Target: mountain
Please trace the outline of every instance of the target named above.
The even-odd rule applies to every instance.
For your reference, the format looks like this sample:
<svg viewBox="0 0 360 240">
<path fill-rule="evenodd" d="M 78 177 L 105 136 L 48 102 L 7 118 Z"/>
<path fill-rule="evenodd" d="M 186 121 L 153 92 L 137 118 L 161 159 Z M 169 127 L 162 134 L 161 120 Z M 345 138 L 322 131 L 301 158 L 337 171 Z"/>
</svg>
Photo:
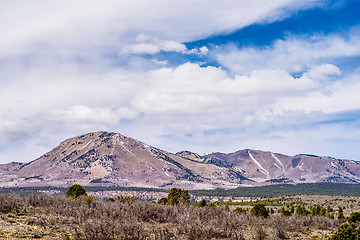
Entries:
<svg viewBox="0 0 360 240">
<path fill-rule="evenodd" d="M 0 165 L 0 187 L 21 186 L 69 186 L 76 183 L 86 186 L 105 186 L 109 185 L 166 188 L 177 187 L 192 189 L 223 188 L 234 188 L 240 186 L 255 186 L 267 184 L 317 182 L 338 182 L 355 183 L 360 182 L 360 164 L 354 161 L 307 155 L 288 156 L 281 154 L 248 149 L 230 153 L 214 153 L 201 156 L 186 150 L 173 154 L 153 147 L 119 133 L 105 132 L 95 132 L 68 139 L 49 152 L 29 163 L 10 163 Z"/>
<path fill-rule="evenodd" d="M 247 149 L 228 154 L 220 153 L 213 153 L 202 157 L 205 163 L 227 168 L 232 169 L 247 178 L 259 182 L 278 183 L 283 182 L 288 183 L 331 182 L 354 183 L 360 182 L 360 163 L 353 161 L 336 159 L 329 157 L 322 157 L 311 155 L 302 154 L 294 156 L 289 156 L 276 153 Z"/>
<path fill-rule="evenodd" d="M 116 185 L 123 186 L 156 187 L 174 186 L 186 188 L 214 188 L 218 187 L 231 188 L 237 186 L 247 180 L 231 169 L 222 168 L 217 166 L 189 160 L 145 144 L 119 133 L 103 132 L 96 132 L 83 135 L 66 140 L 49 152 L 32 162 L 11 168 L 11 164 L 1 165 L 0 170 L 5 173 L 0 178 L 0 186 L 67 186 L 77 183 L 84 185 Z"/>
</svg>

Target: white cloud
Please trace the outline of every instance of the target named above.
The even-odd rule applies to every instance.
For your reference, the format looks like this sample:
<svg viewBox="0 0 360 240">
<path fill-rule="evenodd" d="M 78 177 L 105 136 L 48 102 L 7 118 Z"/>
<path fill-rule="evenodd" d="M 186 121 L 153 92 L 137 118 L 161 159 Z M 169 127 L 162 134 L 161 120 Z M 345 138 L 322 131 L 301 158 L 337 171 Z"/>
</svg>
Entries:
<svg viewBox="0 0 360 240">
<path fill-rule="evenodd" d="M 340 75 L 341 73 L 340 69 L 337 67 L 331 64 L 323 64 L 316 66 L 311 69 L 307 72 L 303 74 L 303 77 L 311 79 L 326 80 L 332 75 Z"/>
<path fill-rule="evenodd" d="M 270 130 L 265 134 L 260 136 L 253 135 L 244 140 L 243 144 L 252 148 L 273 151 L 290 155 L 295 155 L 301 153 L 313 154 L 321 156 L 328 156 L 346 159 L 360 160 L 357 150 L 355 150 L 360 142 L 358 123 L 340 123 L 305 125 L 301 124 L 291 128 L 292 127 Z M 262 146 L 267 146 L 267 149 L 266 149 Z"/>
<path fill-rule="evenodd" d="M 301 72 L 309 68 L 309 66 L 321 64 L 326 61 L 344 57 L 360 56 L 360 40 L 358 32 L 355 28 L 354 30 L 349 32 L 348 37 L 333 35 L 328 36 L 314 35 L 310 37 L 294 36 L 284 40 L 277 40 L 271 47 L 261 48 L 246 47 L 240 49 L 233 45 L 219 48 L 218 52 L 214 54 L 219 63 L 228 68 L 235 73 L 248 73 L 260 69 L 268 69 L 281 68 L 291 72 Z"/>
<path fill-rule="evenodd" d="M 3 120 L 1 121 L 0 122 L 0 136 L 1 134 L 0 141 L 0 146 L 4 145 L 8 142 L 18 142 L 24 139 L 26 139 L 31 135 L 26 131 L 23 130 L 27 128 L 26 123 L 23 122 L 25 121 L 11 121 Z"/>
<path fill-rule="evenodd" d="M 80 105 L 76 105 L 70 107 L 66 109 L 57 109 L 51 110 L 45 114 L 44 118 L 49 121 L 54 122 L 61 124 L 66 124 L 73 125 L 73 127 L 77 127 L 77 125 L 98 125 L 102 126 L 111 125 L 109 126 L 118 124 L 120 120 L 125 119 L 134 119 L 138 113 L 126 107 L 116 108 L 118 109 L 102 108 L 91 108 L 87 106 Z"/>
<path fill-rule="evenodd" d="M 316 94 L 324 88 L 324 82 L 329 76 L 340 73 L 337 67 L 328 64 L 315 66 L 300 78 L 295 78 L 285 71 L 280 69 L 255 71 L 247 75 L 238 75 L 231 77 L 223 69 L 215 67 L 202 67 L 197 64 L 187 63 L 174 68 L 163 68 L 143 73 L 137 74 L 120 70 L 104 73 L 92 70 L 83 75 L 77 68 L 69 67 L 59 69 L 65 74 L 58 76 L 57 72 L 58 68 L 50 68 L 45 71 L 34 71 L 26 72 L 26 76 L 22 80 L 23 90 L 19 90 L 16 82 L 3 85 L 1 92 L 3 98 L 8 100 L 0 103 L 2 118 L 7 124 L 3 123 L 2 134 L 5 145 L 21 139 L 24 135 L 29 139 L 35 131 L 45 132 L 44 136 L 48 138 L 55 131 L 62 131 L 64 137 L 102 129 L 112 129 L 116 131 L 128 130 L 128 133 L 137 133 L 139 126 L 143 126 L 141 132 L 145 137 L 151 128 L 158 131 L 155 135 L 167 134 L 180 136 L 187 133 L 199 134 L 203 131 L 211 131 L 220 127 L 225 128 L 247 127 L 254 123 L 260 129 L 266 128 L 270 122 L 279 117 L 285 117 L 279 124 L 290 118 L 282 111 L 274 111 L 278 108 L 287 110 L 288 106 L 279 104 L 279 99 L 298 96 L 299 102 L 311 93 Z M 121 127 L 122 120 L 132 120 L 134 125 L 127 128 Z M 8 129 L 13 129 L 8 135 L 4 134 Z M 53 145 L 40 147 L 40 149 L 53 147 Z M 302 110 L 301 107 L 289 107 Z M 305 115 L 302 112 L 300 118 Z"/>
<path fill-rule="evenodd" d="M 325 87 L 320 91 L 310 92 L 303 96 L 287 96 L 282 99 L 278 99 L 277 109 L 283 112 L 291 110 L 300 110 L 308 112 L 320 111 L 328 114 L 347 111 L 352 110 L 360 109 L 360 97 L 358 94 L 360 91 L 360 84 L 358 80 L 360 76 L 359 72 L 346 77 L 345 77 L 340 81 L 335 82 Z"/>
<path fill-rule="evenodd" d="M 199 50 L 202 55 L 206 55 L 209 51 L 207 47 L 206 46 L 202 46 L 204 47 L 199 48 Z"/>
<path fill-rule="evenodd" d="M 336 66 L 328 64 L 315 66 L 299 78 L 295 78 L 285 71 L 280 69 L 255 71 L 247 75 L 236 75 L 233 79 L 229 77 L 225 71 L 220 68 L 212 67 L 201 67 L 197 64 L 186 63 L 174 69 L 166 68 L 150 72 L 149 83 L 143 90 L 138 92 L 133 101 L 133 106 L 141 112 L 153 114 L 189 114 L 222 113 L 230 111 L 240 111 L 239 106 L 247 106 L 242 108 L 259 109 L 272 104 L 281 96 L 290 96 L 312 92 L 324 87 L 324 82 L 330 75 L 339 74 L 339 70 Z"/>
<path fill-rule="evenodd" d="M 196 54 L 202 56 L 207 55 L 209 51 L 209 49 L 205 46 L 203 46 L 199 48 L 194 48 L 190 50 L 187 51 L 187 54 Z"/>
<path fill-rule="evenodd" d="M 120 50 L 119 54 L 121 55 L 154 54 L 156 54 L 162 51 L 167 52 L 175 52 L 185 54 L 189 54 L 206 55 L 210 50 L 205 46 L 198 48 L 188 49 L 184 44 L 177 42 L 173 40 L 160 40 L 156 38 L 151 38 L 144 34 L 140 34 L 135 38 L 136 44 L 127 45 Z"/>
<path fill-rule="evenodd" d="M 150 42 L 144 42 L 126 46 L 120 52 L 120 54 L 155 54 L 161 52 L 159 51 L 172 52 L 176 52 L 183 53 L 187 52 L 187 49 L 185 45 L 172 40 L 161 41 L 161 40 L 156 39 Z M 138 40 L 138 36 L 136 39 Z"/>
<path fill-rule="evenodd" d="M 355 35 L 347 39 L 336 36 L 328 37 L 317 36 L 313 39 L 300 39 L 292 38 L 278 42 L 265 52 L 258 49 L 230 49 L 219 53 L 219 61 L 236 73 L 230 75 L 223 68 L 201 67 L 197 64 L 188 63 L 173 67 L 159 68 L 170 65 L 167 59 L 158 60 L 141 58 L 141 53 L 154 54 L 162 51 L 204 55 L 211 58 L 213 53 L 206 47 L 187 49 L 183 43 L 216 34 L 230 32 L 251 24 L 269 22 L 283 18 L 298 10 L 320 5 L 323 1 L 276 0 L 272 1 L 258 0 L 234 1 L 205 0 L 195 1 L 173 1 L 169 4 L 159 0 L 151 1 L 139 0 L 126 2 L 113 0 L 99 1 L 80 0 L 75 2 L 70 0 L 56 1 L 40 0 L 35 2 L 22 1 L 0 1 L 0 30 L 3 34 L 0 40 L 0 152 L 0 162 L 31 160 L 53 147 L 66 138 L 89 131 L 108 130 L 124 132 L 154 145 L 176 151 L 178 142 L 170 143 L 173 139 L 164 141 L 163 135 L 182 137 L 189 132 L 196 139 L 192 143 L 200 145 L 209 139 L 209 149 L 223 141 L 222 147 L 231 143 L 235 136 L 225 141 L 226 134 L 208 137 L 203 131 L 214 131 L 218 129 L 245 128 L 254 125 L 254 130 L 240 136 L 246 139 L 268 128 L 270 120 L 279 119 L 279 125 L 287 119 L 307 117 L 308 111 L 332 112 L 359 106 L 356 96 L 357 87 L 351 88 L 352 80 L 342 84 L 333 82 L 340 72 L 336 66 L 320 60 L 330 57 L 351 56 L 358 53 L 359 42 Z M 297 78 L 289 75 L 297 66 L 306 73 Z M 311 100 L 317 101 L 314 107 L 309 107 Z M 229 50 L 234 50 L 234 55 L 230 54 Z M 132 56 L 122 56 L 119 52 Z"/>
<path fill-rule="evenodd" d="M 128 2 L 109 0 L 104 2 L 81 0 L 75 2 L 67 0 L 61 1 L 54 1 L 40 0 L 35 3 L 26 1 L 0 2 L 1 16 L 0 26 L 1 32 L 5 33 L 0 40 L 0 58 L 6 56 L 20 55 L 33 52 L 34 48 L 44 48 L 48 51 L 54 51 L 54 48 L 80 54 L 82 50 L 102 51 L 116 48 L 120 49 L 122 46 L 131 44 L 134 38 L 140 34 L 148 35 L 153 38 L 179 42 L 192 41 L 215 33 L 232 31 L 253 23 L 279 19 L 291 12 L 317 5 L 318 1 L 305 1 L 286 0 L 266 1 L 262 0 L 248 1 L 226 1 L 212 0 L 211 2 L 204 0 L 194 2 L 189 0 L 173 1 L 169 5 L 159 0 L 151 1 L 139 0 Z"/>
</svg>

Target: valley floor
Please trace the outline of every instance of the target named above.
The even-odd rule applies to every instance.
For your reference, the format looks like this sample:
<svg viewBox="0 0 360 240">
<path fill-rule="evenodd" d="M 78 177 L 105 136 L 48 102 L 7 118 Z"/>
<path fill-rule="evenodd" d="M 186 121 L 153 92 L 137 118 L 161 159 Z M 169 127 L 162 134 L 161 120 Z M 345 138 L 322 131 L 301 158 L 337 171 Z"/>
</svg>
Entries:
<svg viewBox="0 0 360 240">
<path fill-rule="evenodd" d="M 0 239 L 121 239 L 243 239 L 249 240 L 254 239 L 327 239 L 332 233 L 336 232 L 340 224 L 346 220 L 337 220 L 336 206 L 332 205 L 335 217 L 321 216 L 310 214 L 299 216 L 293 213 L 286 217 L 279 209 L 283 206 L 289 210 L 292 202 L 304 204 L 310 208 L 311 204 L 315 206 L 329 202 L 342 204 L 346 209 L 354 205 L 358 206 L 358 200 L 346 198 L 339 200 L 332 197 L 327 198 L 323 196 L 306 199 L 300 196 L 267 199 L 267 210 L 274 209 L 267 218 L 253 216 L 250 211 L 238 212 L 234 209 L 239 207 L 251 209 L 251 202 L 229 202 L 229 204 L 211 204 L 203 207 L 179 205 L 175 206 L 139 201 L 129 197 L 121 198 L 111 201 L 98 200 L 90 196 L 74 199 L 61 196 L 51 196 L 43 194 L 32 194 L 28 196 L 22 197 L 16 195 L 0 194 Z"/>
</svg>

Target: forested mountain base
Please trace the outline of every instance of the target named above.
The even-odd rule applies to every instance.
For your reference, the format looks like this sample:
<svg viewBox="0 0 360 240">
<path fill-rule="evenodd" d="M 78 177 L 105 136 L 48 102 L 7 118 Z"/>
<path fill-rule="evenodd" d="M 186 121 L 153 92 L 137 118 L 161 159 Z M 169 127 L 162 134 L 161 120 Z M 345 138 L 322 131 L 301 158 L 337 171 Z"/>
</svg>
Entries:
<svg viewBox="0 0 360 240">
<path fill-rule="evenodd" d="M 286 184 L 255 187 L 241 187 L 233 189 L 195 190 L 189 190 L 189 193 L 194 196 L 210 196 L 233 197 L 276 197 L 288 195 L 304 195 L 311 194 L 333 196 L 360 196 L 360 184 L 329 183 L 305 183 L 303 184 Z M 4 194 L 13 193 L 19 195 L 27 195 L 38 192 L 43 192 L 53 194 L 65 194 L 67 189 L 68 188 L 60 187 L 44 186 L 42 187 L 20 187 L 0 188 L 0 194 Z M 169 191 L 166 189 L 150 188 L 128 187 L 111 186 L 103 187 L 102 186 L 94 187 L 84 186 L 87 192 L 97 192 L 120 191 L 127 192 L 131 191 L 136 192 L 154 192 L 165 193 Z"/>
<path fill-rule="evenodd" d="M 274 185 L 258 187 L 241 187 L 234 189 L 226 189 L 204 190 L 195 190 L 189 191 L 194 195 L 222 196 L 243 197 L 275 197 L 287 195 L 297 195 L 314 194 L 318 195 L 339 196 L 360 196 L 360 184 L 329 183 L 305 183 L 301 184 L 286 184 Z"/>
<path fill-rule="evenodd" d="M 220 205 L 207 206 L 201 207 L 184 204 L 174 205 L 163 205 L 156 203 L 143 202 L 128 198 L 122 198 L 112 201 L 101 201 L 89 196 L 83 196 L 76 198 L 69 198 L 62 196 L 52 196 L 41 194 L 32 194 L 25 197 L 7 194 L 0 196 L 0 238 L 9 239 L 33 239 L 37 238 L 56 239 L 196 239 L 281 239 L 288 238 L 305 239 L 312 237 L 319 239 L 327 239 L 332 233 L 336 231 L 341 221 L 324 217 L 310 215 L 304 216 L 294 216 L 286 217 L 282 214 L 278 213 L 271 214 L 267 217 L 257 217 L 248 212 L 239 213 L 231 211 L 228 207 Z"/>
</svg>

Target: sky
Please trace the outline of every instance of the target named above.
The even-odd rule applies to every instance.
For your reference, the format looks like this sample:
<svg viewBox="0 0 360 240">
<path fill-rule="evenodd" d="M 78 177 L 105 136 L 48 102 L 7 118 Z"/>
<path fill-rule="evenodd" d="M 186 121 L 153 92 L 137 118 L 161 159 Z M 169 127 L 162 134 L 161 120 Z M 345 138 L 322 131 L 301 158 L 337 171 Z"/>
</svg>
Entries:
<svg viewBox="0 0 360 240">
<path fill-rule="evenodd" d="M 150 145 L 174 153 L 186 149 L 201 154 L 216 152 L 232 152 L 242 149 L 255 149 L 293 155 L 302 153 L 346 159 L 360 160 L 360 13 L 360 1 L 356 0 L 190 0 L 161 1 L 157 0 L 106 0 L 102 1 L 86 0 L 17 0 L 0 2 L 0 163 L 33 161 L 68 138 L 94 131 L 111 131 L 125 134 Z"/>
</svg>

